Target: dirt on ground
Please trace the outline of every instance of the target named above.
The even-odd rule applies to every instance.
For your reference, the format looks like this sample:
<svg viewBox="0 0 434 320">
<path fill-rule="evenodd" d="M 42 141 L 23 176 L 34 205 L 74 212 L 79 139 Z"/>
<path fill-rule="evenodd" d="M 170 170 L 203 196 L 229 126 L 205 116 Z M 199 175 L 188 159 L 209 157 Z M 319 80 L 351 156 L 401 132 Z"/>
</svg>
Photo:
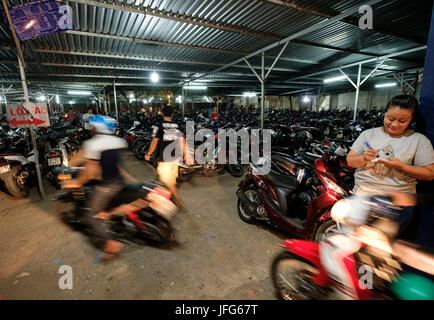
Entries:
<svg viewBox="0 0 434 320">
<path fill-rule="evenodd" d="M 180 186 L 180 194 L 184 201 L 184 208 L 174 217 L 173 224 L 176 230 L 176 241 L 169 246 L 157 247 L 127 243 L 119 257 L 104 263 L 99 262 L 100 250 L 93 246 L 85 235 L 70 228 L 59 220 L 54 211 L 56 191 L 48 182 L 44 183 L 46 199 L 41 201 L 36 188 L 32 189 L 30 196 L 23 200 L 14 200 L 0 191 L 0 299 L 162 299 L 166 300 L 199 299 L 231 299 L 251 300 L 276 298 L 270 275 L 272 259 L 283 250 L 279 244 L 285 236 L 266 226 L 245 224 L 237 215 L 236 186 L 240 179 L 227 174 L 211 177 L 196 177 Z M 124 166 L 127 171 L 138 180 L 156 180 L 155 170 L 144 162 L 135 159 L 132 154 L 127 154 Z M 71 266 L 73 274 L 73 289 L 59 289 L 59 268 L 63 265 Z"/>
</svg>

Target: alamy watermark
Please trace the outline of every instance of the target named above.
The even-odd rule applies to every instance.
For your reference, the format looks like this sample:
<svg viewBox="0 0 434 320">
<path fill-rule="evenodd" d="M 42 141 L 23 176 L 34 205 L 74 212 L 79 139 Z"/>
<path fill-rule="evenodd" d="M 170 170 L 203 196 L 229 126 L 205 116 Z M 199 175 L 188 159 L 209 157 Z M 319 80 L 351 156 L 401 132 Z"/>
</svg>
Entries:
<svg viewBox="0 0 434 320">
<path fill-rule="evenodd" d="M 188 166 L 196 163 L 200 165 L 209 164 L 253 164 L 252 168 L 255 174 L 262 175 L 266 175 L 270 172 L 271 166 L 271 129 L 266 129 L 262 130 L 262 140 L 261 138 L 261 129 L 251 129 L 250 132 L 246 129 L 241 129 L 237 132 L 233 129 L 218 129 L 218 136 L 210 129 L 201 129 L 195 132 L 194 121 L 187 121 L 185 136 L 187 150 L 185 159 Z M 179 131 L 168 129 L 163 137 L 163 141 L 172 141 L 163 151 L 163 156 L 166 161 L 174 161 L 179 162 L 183 157 L 183 146 L 178 142 L 181 135 Z M 195 142 L 203 142 L 195 149 Z M 260 156 L 260 150 L 262 150 L 262 156 Z"/>
<path fill-rule="evenodd" d="M 373 288 L 373 268 L 367 265 L 362 265 L 361 267 L 360 265 L 358 272 L 360 276 L 359 280 L 358 285 L 360 289 L 365 290 L 367 289 L 372 290 Z"/>
<path fill-rule="evenodd" d="M 67 5 L 63 5 L 59 7 L 59 14 L 61 14 L 61 16 L 58 21 L 59 28 L 62 30 L 69 30 L 73 29 L 73 24 L 72 15 L 73 11 L 71 6 Z"/>
<path fill-rule="evenodd" d="M 374 29 L 373 28 L 373 10 L 371 6 L 367 5 L 362 5 L 359 9 L 359 13 L 364 15 L 359 19 L 359 28 L 363 30 L 369 29 L 370 30 Z"/>
<path fill-rule="evenodd" d="M 58 282 L 58 285 L 61 290 L 66 290 L 64 289 L 72 290 L 73 288 L 73 274 L 72 267 L 68 265 L 63 265 L 59 267 L 58 274 L 63 274 L 60 278 Z"/>
</svg>

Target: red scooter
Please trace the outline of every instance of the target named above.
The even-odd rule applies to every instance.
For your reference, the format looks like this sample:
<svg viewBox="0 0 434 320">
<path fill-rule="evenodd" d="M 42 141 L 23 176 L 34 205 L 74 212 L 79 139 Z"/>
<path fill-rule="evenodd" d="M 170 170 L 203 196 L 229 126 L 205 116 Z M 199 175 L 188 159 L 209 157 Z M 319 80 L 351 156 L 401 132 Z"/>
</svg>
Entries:
<svg viewBox="0 0 434 320">
<path fill-rule="evenodd" d="M 271 270 L 273 283 L 280 298 L 287 300 L 336 300 L 376 300 L 380 299 L 427 300 L 434 300 L 434 283 L 430 279 L 434 273 L 434 254 L 413 244 L 395 239 L 398 229 L 399 207 L 393 206 L 389 199 L 382 197 L 359 198 L 340 200 L 332 209 L 332 216 L 343 228 L 337 233 L 319 242 L 314 242 L 296 239 L 286 240 L 280 245 L 286 249 L 274 259 Z"/>
<path fill-rule="evenodd" d="M 314 165 L 310 165 L 306 162 L 298 162 L 282 154 L 271 157 L 272 168 L 269 174 L 264 176 L 254 174 L 254 164 L 250 164 L 248 171 L 238 185 L 237 195 L 238 199 L 238 213 L 241 219 L 249 224 L 259 220 L 263 220 L 280 229 L 305 239 L 319 240 L 325 235 L 335 230 L 336 224 L 330 217 L 330 210 L 336 201 L 348 196 L 348 191 L 339 185 L 343 168 L 340 164 L 339 160 L 328 155 L 317 158 L 313 161 Z M 279 158 L 276 162 L 274 157 Z"/>
</svg>

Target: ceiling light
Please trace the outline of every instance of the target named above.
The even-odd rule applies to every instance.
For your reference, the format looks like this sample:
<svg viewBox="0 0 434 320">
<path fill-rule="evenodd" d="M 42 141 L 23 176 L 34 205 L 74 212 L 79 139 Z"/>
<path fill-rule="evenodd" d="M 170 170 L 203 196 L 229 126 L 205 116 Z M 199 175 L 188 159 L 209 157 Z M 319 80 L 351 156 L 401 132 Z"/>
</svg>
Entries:
<svg viewBox="0 0 434 320">
<path fill-rule="evenodd" d="M 195 86 L 191 85 L 193 86 L 184 86 L 183 88 L 187 90 L 206 90 L 207 88 L 207 86 Z"/>
<path fill-rule="evenodd" d="M 36 21 L 34 19 L 30 21 L 24 28 L 26 30 L 30 28 L 34 25 Z"/>
<path fill-rule="evenodd" d="M 42 95 L 42 96 L 37 97 L 36 99 L 39 101 L 45 101 L 46 99 L 46 97 Z"/>
<path fill-rule="evenodd" d="M 378 84 L 374 86 L 377 88 L 392 87 L 396 86 L 398 84 L 396 83 L 384 83 L 382 84 Z"/>
<path fill-rule="evenodd" d="M 242 94 L 244 95 L 242 96 L 247 97 L 254 97 L 258 94 L 250 92 L 246 92 Z"/>
<path fill-rule="evenodd" d="M 306 103 L 310 102 L 311 100 L 309 96 L 304 96 L 303 98 L 303 102 Z"/>
<path fill-rule="evenodd" d="M 59 95 L 56 95 L 56 103 L 59 104 L 60 102 Z"/>
<path fill-rule="evenodd" d="M 151 80 L 154 84 L 155 83 L 159 81 L 159 75 L 155 72 L 154 71 L 151 75 Z"/>
<path fill-rule="evenodd" d="M 324 83 L 329 83 L 339 81 L 347 78 L 345 77 L 347 76 L 338 76 L 340 77 L 336 77 L 327 79 L 324 80 Z"/>
<path fill-rule="evenodd" d="M 89 91 L 77 91 L 71 90 L 73 91 L 68 91 L 66 92 L 70 95 L 89 95 L 93 94 Z"/>
</svg>

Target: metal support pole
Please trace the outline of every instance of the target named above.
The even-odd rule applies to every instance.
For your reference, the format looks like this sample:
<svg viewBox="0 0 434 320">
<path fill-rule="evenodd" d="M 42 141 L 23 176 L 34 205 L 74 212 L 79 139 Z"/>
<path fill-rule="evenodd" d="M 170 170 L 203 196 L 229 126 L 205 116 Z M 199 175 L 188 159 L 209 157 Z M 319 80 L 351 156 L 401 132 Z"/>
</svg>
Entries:
<svg viewBox="0 0 434 320">
<path fill-rule="evenodd" d="M 359 96 L 360 91 L 361 77 L 362 64 L 359 64 L 358 75 L 357 85 L 355 101 L 354 111 L 354 115 L 353 120 L 355 121 L 357 118 L 357 112 Z"/>
<path fill-rule="evenodd" d="M 264 103 L 265 103 L 264 98 L 264 94 L 265 74 L 265 60 L 264 51 L 262 51 L 262 70 L 261 77 L 262 75 L 261 88 L 261 130 L 265 129 L 264 128 Z"/>
<path fill-rule="evenodd" d="M 101 112 L 101 105 L 100 96 L 100 92 L 98 92 L 98 108 L 99 110 L 97 111 Z"/>
<path fill-rule="evenodd" d="M 387 60 L 389 58 L 387 58 L 385 59 L 371 71 L 371 73 L 367 76 L 365 78 L 360 84 L 359 87 L 375 73 Z"/>
<path fill-rule="evenodd" d="M 114 94 L 114 100 L 115 106 L 116 118 L 117 122 L 119 122 L 118 115 L 117 100 L 116 90 L 116 86 L 115 82 L 113 82 Z"/>
<path fill-rule="evenodd" d="M 265 76 L 265 78 L 263 76 L 263 79 L 269 78 L 268 77 L 268 76 L 273 69 L 275 65 L 278 61 L 286 48 L 288 46 L 289 42 L 289 41 L 285 43 L 284 47 L 283 47 L 278 55 L 270 68 Z"/>
<path fill-rule="evenodd" d="M 403 75 L 401 72 L 400 77 L 401 90 L 402 94 L 405 94 L 404 83 Z"/>
<path fill-rule="evenodd" d="M 54 110 L 53 109 L 52 105 L 51 104 L 51 100 L 56 96 L 52 96 L 51 99 L 48 95 L 47 103 L 48 101 L 49 109 L 51 113 L 52 114 Z"/>
<path fill-rule="evenodd" d="M 105 115 L 108 115 L 107 108 L 106 93 L 105 88 L 104 90 L 104 95 L 103 93 L 104 99 L 104 105 Z"/>
<path fill-rule="evenodd" d="M 185 113 L 185 90 L 182 86 L 182 102 L 181 100 L 182 104 L 182 116 L 184 119 Z"/>
<path fill-rule="evenodd" d="M 343 70 L 339 68 L 338 70 L 343 74 L 346 78 L 354 87 L 355 88 L 357 89 L 358 87 L 349 77 Z M 361 64 L 359 64 L 359 68 L 361 68 Z"/>
<path fill-rule="evenodd" d="M 39 157 L 36 141 L 33 127 L 30 127 L 31 136 L 34 156 L 38 182 L 39 184 L 39 188 L 42 200 L 44 200 L 45 196 L 42 181 L 41 174 L 40 170 Z M 20 72 L 22 83 L 24 93 L 24 97 L 26 102 L 29 102 L 28 92 L 27 88 L 25 75 L 23 66 L 20 59 L 19 60 L 19 64 Z"/>
</svg>

